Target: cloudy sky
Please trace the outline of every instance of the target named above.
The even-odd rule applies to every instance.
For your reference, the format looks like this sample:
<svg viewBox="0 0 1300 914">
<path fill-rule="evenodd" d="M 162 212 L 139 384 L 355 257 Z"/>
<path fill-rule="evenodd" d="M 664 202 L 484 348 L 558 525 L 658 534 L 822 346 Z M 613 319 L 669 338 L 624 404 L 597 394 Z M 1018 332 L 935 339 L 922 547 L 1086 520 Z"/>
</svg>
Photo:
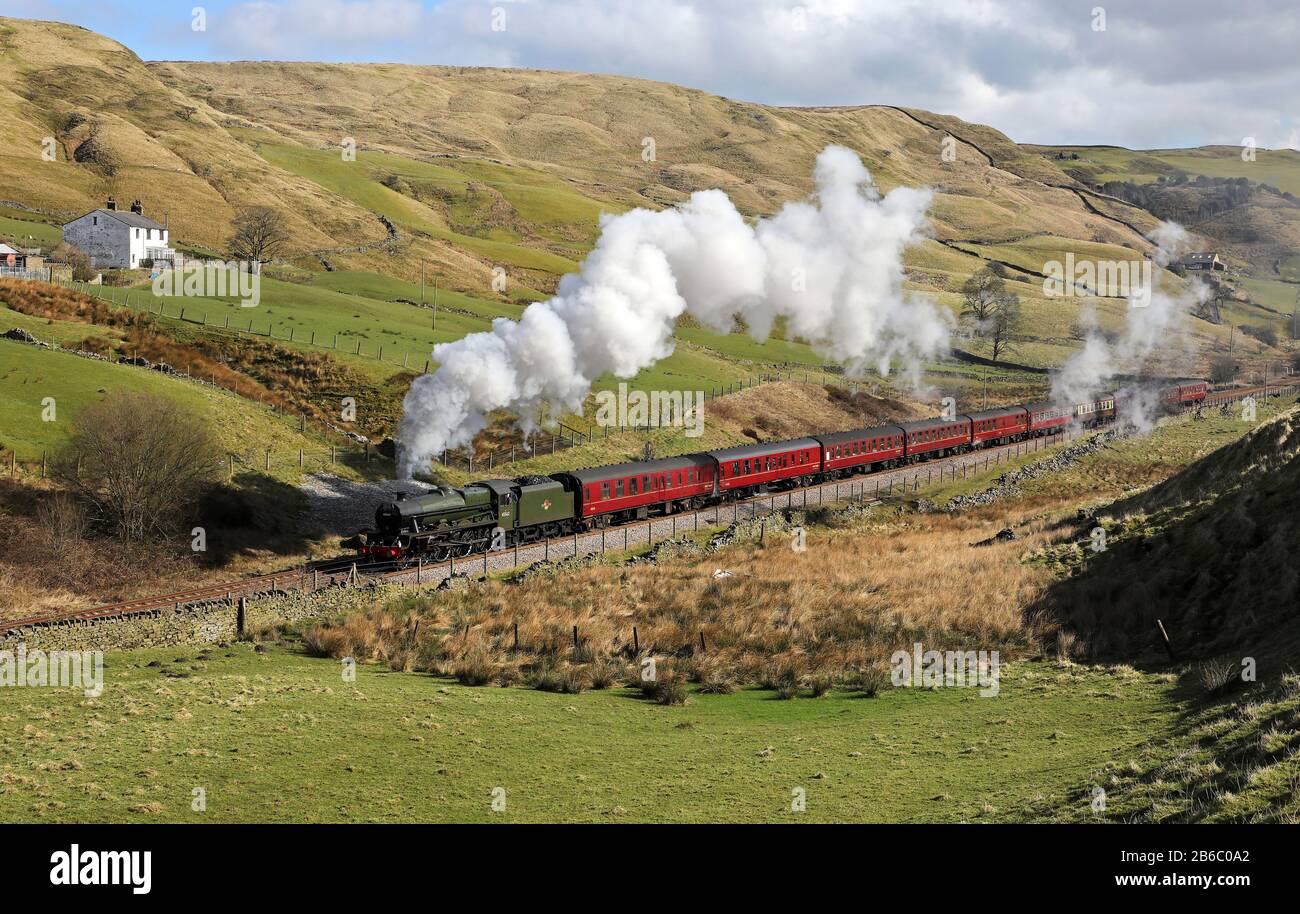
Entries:
<svg viewBox="0 0 1300 914">
<path fill-rule="evenodd" d="M 1300 148 L 1300 6 L 1293 0 L 1252 0 L 1248 3 L 1201 0 L 785 0 L 212 0 L 98 0 L 0 0 L 0 13 L 73 22 L 120 40 L 146 59 L 275 59 L 388 62 L 524 67 L 614 73 L 675 82 L 739 99 L 782 105 L 885 103 L 920 107 L 995 126 L 1022 143 L 1111 143 L 1141 148 L 1241 143 L 1249 136 L 1260 146 Z"/>
</svg>

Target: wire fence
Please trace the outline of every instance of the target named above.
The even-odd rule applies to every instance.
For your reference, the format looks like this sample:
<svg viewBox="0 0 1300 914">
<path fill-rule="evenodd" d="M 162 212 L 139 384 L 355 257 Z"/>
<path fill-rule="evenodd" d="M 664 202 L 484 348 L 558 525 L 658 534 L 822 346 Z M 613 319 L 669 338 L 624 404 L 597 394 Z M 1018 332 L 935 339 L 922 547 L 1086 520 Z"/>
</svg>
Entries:
<svg viewBox="0 0 1300 914">
<path fill-rule="evenodd" d="M 167 300 L 142 290 L 57 279 L 53 284 L 138 312 L 197 325 L 215 334 L 315 347 L 324 351 L 337 351 L 427 373 L 432 366 L 423 349 L 413 357 L 410 351 L 401 352 L 400 361 L 393 345 L 378 344 L 367 350 L 362 340 L 348 341 L 346 332 L 319 336 L 315 330 L 278 329 L 268 320 L 264 332 L 250 315 L 246 326 L 241 326 L 243 319 L 233 320 L 229 314 L 209 323 L 209 312 L 193 305 L 169 304 Z M 643 425 L 621 424 L 617 426 L 593 424 L 584 430 L 559 421 L 554 432 L 540 432 L 521 442 L 479 453 L 466 449 L 445 451 L 435 459 L 445 467 L 471 473 L 505 466 L 629 432 L 647 433 L 663 425 L 653 416 Z M 798 379 L 809 381 L 827 369 L 784 361 L 741 380 L 712 385 L 697 391 L 703 403 L 769 382 Z M 300 454 L 263 461 L 265 467 L 297 464 L 299 468 L 332 466 L 351 457 L 368 464 L 372 459 L 385 459 L 374 448 L 343 445 L 331 448 L 327 460 L 324 455 Z M 216 376 L 200 377 L 167 366 L 169 374 L 239 393 L 237 389 L 221 384 Z M 49 455 L 20 457 L 20 462 L 33 466 L 48 465 Z M 310 419 L 326 435 L 348 436 L 346 431 Z M 155 369 L 160 367 L 125 355 L 115 361 Z M 100 354 L 64 350 L 76 354 L 104 359 Z M 272 411 L 293 416 L 274 404 L 267 404 Z M 309 419 L 299 412 L 303 432 Z M 57 344 L 44 342 L 53 349 Z"/>
</svg>

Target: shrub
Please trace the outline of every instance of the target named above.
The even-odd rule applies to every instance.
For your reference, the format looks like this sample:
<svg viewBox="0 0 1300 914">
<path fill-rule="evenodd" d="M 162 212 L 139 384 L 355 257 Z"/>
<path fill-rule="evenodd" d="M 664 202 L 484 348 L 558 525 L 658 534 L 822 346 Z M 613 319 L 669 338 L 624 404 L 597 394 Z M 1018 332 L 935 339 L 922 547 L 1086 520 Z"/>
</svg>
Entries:
<svg viewBox="0 0 1300 914">
<path fill-rule="evenodd" d="M 792 699 L 798 696 L 806 670 L 806 663 L 800 655 L 784 655 L 772 659 L 765 665 L 760 685 L 766 689 L 774 690 L 781 699 Z"/>
<path fill-rule="evenodd" d="M 1210 380 L 1215 383 L 1226 383 L 1231 381 L 1238 375 L 1239 367 L 1236 360 L 1226 356 L 1221 356 L 1212 361 L 1210 369 Z"/>
<path fill-rule="evenodd" d="M 645 697 L 660 704 L 671 705 L 685 704 L 687 697 L 686 683 L 687 678 L 685 673 L 665 663 L 661 663 L 656 665 L 655 678 L 648 680 L 640 678 L 639 667 L 637 669 L 635 682 Z"/>
<path fill-rule="evenodd" d="M 159 396 L 119 390 L 82 409 L 74 418 L 69 446 L 58 467 L 58 475 L 92 508 L 92 518 L 114 531 L 120 540 L 139 542 L 154 536 L 166 538 L 180 531 L 187 511 L 216 480 L 218 446 L 206 423 L 175 402 Z"/>
<path fill-rule="evenodd" d="M 481 686 L 492 682 L 497 672 L 496 668 L 486 651 L 478 649 L 471 649 L 451 665 L 451 674 L 460 684 L 472 686 Z"/>
<path fill-rule="evenodd" d="M 858 670 L 852 686 L 866 697 L 874 699 L 880 692 L 889 688 L 891 681 L 889 671 L 882 665 L 874 665 Z"/>
<path fill-rule="evenodd" d="M 1227 691 L 1236 678 L 1236 667 L 1230 660 L 1222 659 L 1208 660 L 1198 665 L 1195 669 L 1196 679 L 1206 694 L 1210 696 L 1215 696 Z"/>
<path fill-rule="evenodd" d="M 564 694 L 578 694 L 591 687 L 591 682 L 584 670 L 567 663 L 558 663 L 548 660 L 538 665 L 529 677 L 530 684 L 537 690 Z"/>
<path fill-rule="evenodd" d="M 1263 325 L 1257 326 L 1252 326 L 1248 325 L 1241 328 L 1242 332 L 1254 338 L 1264 345 L 1271 347 L 1276 347 L 1278 343 L 1277 333 L 1272 327 Z"/>
<path fill-rule="evenodd" d="M 349 645 L 349 640 L 346 633 L 340 628 L 326 624 L 311 626 L 303 630 L 301 634 L 302 643 L 307 653 L 312 656 L 317 657 L 340 659 L 345 656 Z"/>
<path fill-rule="evenodd" d="M 699 684 L 701 694 L 730 694 L 736 691 L 736 683 L 732 673 L 720 659 L 709 657 L 697 657 L 691 662 L 689 679 Z"/>
<path fill-rule="evenodd" d="M 609 658 L 599 658 L 594 660 L 587 666 L 586 670 L 592 689 L 600 690 L 609 688 L 619 683 L 622 675 L 622 671 L 619 664 Z"/>
<path fill-rule="evenodd" d="M 832 677 L 825 675 L 817 675 L 810 678 L 808 683 L 812 697 L 821 697 L 830 691 L 833 686 L 834 682 Z"/>
<path fill-rule="evenodd" d="M 652 685 L 650 697 L 659 704 L 666 705 L 684 705 L 687 699 L 686 678 L 684 674 L 679 671 L 671 669 L 661 669 Z"/>
</svg>

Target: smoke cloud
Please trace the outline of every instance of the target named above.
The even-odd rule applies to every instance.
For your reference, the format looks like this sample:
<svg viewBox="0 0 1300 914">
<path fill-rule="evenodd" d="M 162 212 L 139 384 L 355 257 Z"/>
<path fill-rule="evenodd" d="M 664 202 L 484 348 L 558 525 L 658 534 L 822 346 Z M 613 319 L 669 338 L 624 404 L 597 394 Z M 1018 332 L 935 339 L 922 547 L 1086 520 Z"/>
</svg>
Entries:
<svg viewBox="0 0 1300 914">
<path fill-rule="evenodd" d="M 1095 325 L 1095 318 L 1089 314 L 1084 317 L 1093 321 L 1081 350 L 1069 359 L 1053 377 L 1053 399 L 1073 403 L 1093 398 L 1109 389 L 1113 380 L 1122 373 L 1139 373 L 1160 344 L 1181 330 L 1183 316 L 1198 304 L 1205 301 L 1211 290 L 1198 279 L 1192 279 L 1184 290 L 1173 293 L 1161 288 L 1164 270 L 1154 272 L 1148 301 L 1140 291 L 1130 298 L 1124 327 L 1116 339 L 1108 341 Z M 1148 236 L 1157 246 L 1152 258 L 1159 267 L 1165 267 L 1183 253 L 1190 243 L 1190 236 L 1182 226 L 1173 222 L 1164 222 Z M 1157 403 L 1153 393 L 1127 388 L 1119 393 L 1124 401 L 1125 420 L 1140 428 L 1150 427 Z"/>
<path fill-rule="evenodd" d="M 433 348 L 438 370 L 415 380 L 407 394 L 399 434 L 399 471 L 408 477 L 444 449 L 469 444 L 492 410 L 509 409 L 529 431 L 541 406 L 579 412 L 594 380 L 607 373 L 625 379 L 673 353 L 672 334 L 677 318 L 687 313 L 711 329 L 727 333 L 740 317 L 756 341 L 766 339 L 778 317 L 787 318 L 787 332 L 809 342 L 817 352 L 857 372 L 870 365 L 885 375 L 895 361 L 915 373 L 921 360 L 946 351 L 950 316 L 927 299 L 903 293 L 902 252 L 924 237 L 932 191 L 900 187 L 881 197 L 860 158 L 844 147 L 829 146 L 815 160 L 815 193 L 751 227 L 721 190 L 700 191 L 672 210 L 638 210 L 602 218 L 600 238 L 578 273 L 564 276 L 553 299 L 528 306 L 518 321 L 496 318 L 491 329 Z"/>
</svg>

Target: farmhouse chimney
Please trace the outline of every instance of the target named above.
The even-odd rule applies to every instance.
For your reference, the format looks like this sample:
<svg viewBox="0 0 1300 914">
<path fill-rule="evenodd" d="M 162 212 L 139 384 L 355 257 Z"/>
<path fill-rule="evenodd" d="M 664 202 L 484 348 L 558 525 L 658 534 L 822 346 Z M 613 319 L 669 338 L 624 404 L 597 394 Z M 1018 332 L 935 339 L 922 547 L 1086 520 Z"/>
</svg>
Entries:
<svg viewBox="0 0 1300 914">
<path fill-rule="evenodd" d="M 133 214 L 141 215 L 143 214 L 143 210 L 141 201 L 137 199 L 132 202 L 130 209 Z"/>
<path fill-rule="evenodd" d="M 113 197 L 109 197 L 106 202 L 106 209 L 110 211 L 116 211 L 117 207 L 115 199 Z"/>
</svg>

